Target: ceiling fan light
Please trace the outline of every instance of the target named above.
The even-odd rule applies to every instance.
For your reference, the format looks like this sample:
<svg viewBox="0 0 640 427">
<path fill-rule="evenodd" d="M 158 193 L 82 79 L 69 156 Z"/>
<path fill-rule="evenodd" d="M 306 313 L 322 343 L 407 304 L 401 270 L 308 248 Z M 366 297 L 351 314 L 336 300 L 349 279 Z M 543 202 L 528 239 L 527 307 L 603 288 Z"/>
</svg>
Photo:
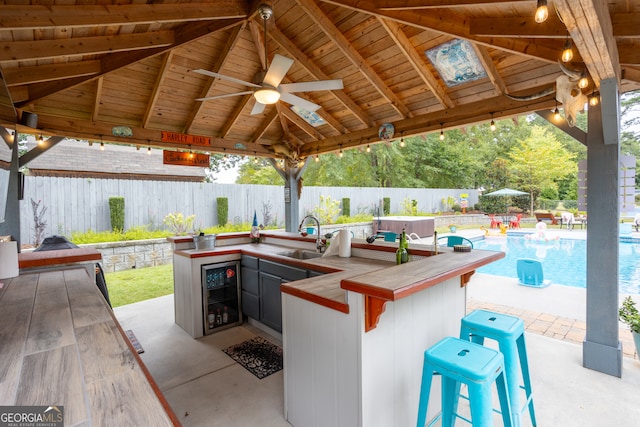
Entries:
<svg viewBox="0 0 640 427">
<path fill-rule="evenodd" d="M 541 23 L 545 21 L 548 17 L 548 13 L 547 0 L 538 0 L 537 3 L 537 8 L 535 14 L 535 20 L 537 23 Z"/>
<path fill-rule="evenodd" d="M 268 105 L 275 104 L 280 98 L 280 94 L 277 90 L 269 88 L 260 88 L 254 92 L 254 96 L 257 101 L 262 104 Z"/>
</svg>

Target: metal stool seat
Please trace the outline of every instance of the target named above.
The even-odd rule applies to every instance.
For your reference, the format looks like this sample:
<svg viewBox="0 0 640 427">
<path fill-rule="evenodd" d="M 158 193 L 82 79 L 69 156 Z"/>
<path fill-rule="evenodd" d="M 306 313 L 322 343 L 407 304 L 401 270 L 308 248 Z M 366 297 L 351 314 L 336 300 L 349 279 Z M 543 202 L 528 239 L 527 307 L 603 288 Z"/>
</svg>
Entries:
<svg viewBox="0 0 640 427">
<path fill-rule="evenodd" d="M 480 309 L 472 312 L 462 319 L 460 337 L 464 340 L 470 340 L 478 344 L 483 344 L 485 338 L 492 339 L 498 342 L 499 348 L 504 357 L 505 365 L 505 370 L 514 425 L 518 427 L 522 425 L 521 416 L 528 405 L 532 425 L 536 426 L 535 415 L 524 333 L 524 323 L 521 318 Z M 525 389 L 526 403 L 520 407 L 520 389 Z"/>
<path fill-rule="evenodd" d="M 442 404 L 441 413 L 429 425 L 433 425 L 441 416 L 442 426 L 453 427 L 456 417 L 460 418 L 476 426 L 486 427 L 493 426 L 492 385 L 496 383 L 504 426 L 512 426 L 511 414 L 506 379 L 504 373 L 504 359 L 501 353 L 492 349 L 467 341 L 451 337 L 446 337 L 425 351 L 417 423 L 418 427 L 424 427 L 426 419 L 431 386 L 433 375 L 440 374 L 442 382 L 441 386 Z M 461 384 L 467 384 L 471 414 L 471 420 L 457 414 L 457 409 Z"/>
</svg>

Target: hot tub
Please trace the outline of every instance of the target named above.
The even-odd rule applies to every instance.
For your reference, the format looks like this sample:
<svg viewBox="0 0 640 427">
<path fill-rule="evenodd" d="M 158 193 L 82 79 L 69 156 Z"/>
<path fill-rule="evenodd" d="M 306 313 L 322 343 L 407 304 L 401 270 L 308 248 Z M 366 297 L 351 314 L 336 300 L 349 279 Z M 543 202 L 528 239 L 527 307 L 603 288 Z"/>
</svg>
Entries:
<svg viewBox="0 0 640 427">
<path fill-rule="evenodd" d="M 434 218 L 428 217 L 400 216 L 388 216 L 373 220 L 373 228 L 374 234 L 380 231 L 389 231 L 400 234 L 404 228 L 407 234 L 415 233 L 421 238 L 433 236 L 435 227 L 435 222 Z"/>
</svg>

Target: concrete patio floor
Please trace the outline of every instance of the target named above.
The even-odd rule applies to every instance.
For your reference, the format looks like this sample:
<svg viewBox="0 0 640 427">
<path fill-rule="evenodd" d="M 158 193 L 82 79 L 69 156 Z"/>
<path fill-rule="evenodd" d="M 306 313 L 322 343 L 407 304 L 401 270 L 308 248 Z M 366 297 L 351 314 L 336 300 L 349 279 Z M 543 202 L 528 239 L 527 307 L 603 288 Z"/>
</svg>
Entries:
<svg viewBox="0 0 640 427">
<path fill-rule="evenodd" d="M 526 336 L 538 426 L 553 426 L 572 427 L 599 426 L 636 427 L 640 416 L 637 394 L 640 389 L 640 361 L 635 354 L 629 332 L 622 328 L 620 336 L 625 353 L 622 379 L 582 368 L 582 343 L 584 327 L 586 290 L 557 285 L 542 289 L 519 286 L 517 280 L 475 273 L 468 285 L 467 302 L 468 311 L 480 307 L 509 313 L 524 318 L 527 329 Z M 223 353 L 222 349 L 260 334 L 280 346 L 280 341 L 247 324 L 195 340 L 174 323 L 173 295 L 116 308 L 114 312 L 125 330 L 132 329 L 145 351 L 141 357 L 178 417 L 185 426 L 220 426 L 231 427 L 272 426 L 289 426 L 283 416 L 283 371 L 259 380 Z M 531 426 L 530 420 L 525 416 L 523 426 Z"/>
</svg>

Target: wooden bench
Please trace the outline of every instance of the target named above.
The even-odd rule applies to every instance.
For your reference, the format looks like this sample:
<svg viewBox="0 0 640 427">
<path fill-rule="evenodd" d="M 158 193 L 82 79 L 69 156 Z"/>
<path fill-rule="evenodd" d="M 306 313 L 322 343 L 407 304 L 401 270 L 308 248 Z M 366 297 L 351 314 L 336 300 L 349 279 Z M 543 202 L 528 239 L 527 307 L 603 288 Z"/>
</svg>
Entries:
<svg viewBox="0 0 640 427">
<path fill-rule="evenodd" d="M 552 225 L 558 225 L 558 222 L 554 214 L 547 212 L 537 212 L 533 214 L 535 215 L 535 216 L 538 221 L 545 220 L 550 220 Z"/>
</svg>

